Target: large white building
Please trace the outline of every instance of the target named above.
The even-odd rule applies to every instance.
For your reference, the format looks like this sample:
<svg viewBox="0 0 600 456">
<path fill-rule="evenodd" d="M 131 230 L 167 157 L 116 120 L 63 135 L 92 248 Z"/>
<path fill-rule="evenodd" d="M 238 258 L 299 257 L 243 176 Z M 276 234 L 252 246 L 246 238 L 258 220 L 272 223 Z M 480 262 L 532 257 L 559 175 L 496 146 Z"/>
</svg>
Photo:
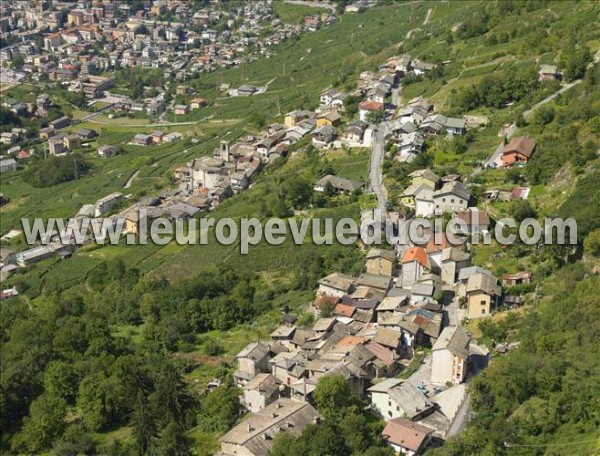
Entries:
<svg viewBox="0 0 600 456">
<path fill-rule="evenodd" d="M 281 398 L 256 413 L 251 415 L 224 435 L 221 439 L 221 452 L 217 453 L 218 456 L 267 456 L 274 439 L 281 432 L 288 432 L 297 437 L 307 425 L 318 422 L 320 416 L 316 409 L 308 403 L 285 398 Z"/>
<path fill-rule="evenodd" d="M 396 378 L 389 378 L 371 387 L 367 390 L 371 396 L 371 406 L 374 411 L 386 420 L 390 420 L 395 418 L 406 417 L 412 420 L 418 420 L 434 411 L 434 404 L 412 384 Z"/>
</svg>

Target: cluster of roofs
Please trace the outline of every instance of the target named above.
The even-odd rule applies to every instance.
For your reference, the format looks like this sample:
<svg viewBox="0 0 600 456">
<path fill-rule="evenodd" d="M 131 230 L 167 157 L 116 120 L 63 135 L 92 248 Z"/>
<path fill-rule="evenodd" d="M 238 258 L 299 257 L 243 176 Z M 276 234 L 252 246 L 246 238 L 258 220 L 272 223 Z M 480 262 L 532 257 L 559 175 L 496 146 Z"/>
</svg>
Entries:
<svg viewBox="0 0 600 456">
<path fill-rule="evenodd" d="M 178 183 L 178 191 L 191 196 L 206 195 L 212 198 L 213 202 L 212 206 L 216 206 L 219 202 L 235 193 L 245 190 L 250 184 L 251 180 L 262 169 L 263 165 L 287 153 L 287 145 L 281 145 L 275 148 L 273 153 L 269 154 L 270 148 L 265 150 L 267 143 L 272 144 L 267 136 L 262 141 L 252 137 L 247 137 L 230 144 L 226 141 L 221 141 L 219 147 L 215 148 L 213 154 L 194 159 L 183 166 L 175 169 L 175 178 Z"/>
<path fill-rule="evenodd" d="M 70 134 L 61 133 L 60 131 L 68 127 L 72 126 L 73 122 L 72 118 L 68 116 L 63 116 L 49 121 L 47 127 L 41 128 L 37 135 L 41 141 L 45 141 L 44 147 L 50 155 L 60 156 L 66 154 L 98 136 L 98 134 L 95 130 L 87 128 L 82 128 Z M 26 114 L 39 117 L 47 117 L 50 109 L 52 106 L 52 102 L 48 94 L 42 93 L 37 96 L 35 102 L 28 103 L 25 107 L 19 108 L 20 103 L 15 100 L 8 99 L 3 101 L 3 106 L 10 106 L 20 114 Z M 14 144 L 27 136 L 27 131 L 23 129 L 14 129 L 10 132 L 2 133 L 0 141 L 5 144 Z M 24 163 L 29 160 L 31 153 L 17 146 L 8 150 L 7 154 L 12 155 L 16 158 L 16 162 Z"/>
<path fill-rule="evenodd" d="M 311 310 L 317 318 L 312 327 L 297 326 L 293 317 L 285 319 L 285 323 L 271 333 L 270 340 L 251 343 L 236 356 L 238 367 L 233 376 L 242 390 L 240 401 L 251 415 L 222 438 L 222 455 L 244 454 L 259 455 L 267 454 L 275 434 L 292 429 L 296 435 L 303 430 L 286 424 L 293 418 L 306 423 L 318 421 L 320 417 L 311 404 L 319 379 L 329 375 L 343 375 L 355 393 L 370 403 L 372 413 L 387 421 L 382 437 L 399 454 L 420 454 L 436 439 L 445 438 L 465 394 L 464 383 L 479 358 L 487 362 L 488 352 L 473 341 L 471 336 L 460 324 L 461 318 L 479 318 L 491 315 L 500 304 L 521 305 L 523 299 L 503 295 L 503 288 L 531 283 L 532 275 L 528 270 L 505 274 L 501 281 L 488 270 L 472 265 L 468 244 L 453 245 L 444 233 L 433 233 L 427 243 L 396 251 L 372 248 L 367 252 L 364 272 L 355 278 L 336 271 L 321 279 Z M 420 205 L 451 213 L 465 221 L 468 230 L 488 231 L 491 222 L 487 213 L 469 205 L 470 193 L 458 175 L 440 177 L 425 168 L 411 174 L 412 184 L 403 197 L 403 204 L 429 216 Z M 398 376 L 422 349 L 431 349 L 431 369 L 417 379 Z M 359 188 L 360 184 L 328 174 L 316 183 L 315 191 L 325 191 L 328 187 L 339 192 L 351 192 Z M 291 416 L 276 413 L 290 404 L 295 404 Z M 447 305 L 455 306 L 457 317 L 449 319 Z"/>
<path fill-rule="evenodd" d="M 487 214 L 482 211 L 472 218 L 469 209 L 472 204 L 471 192 L 463 182 L 460 175 L 448 175 L 441 178 L 428 168 L 412 172 L 409 176 L 412 182 L 401 195 L 401 204 L 405 207 L 414 212 L 417 217 L 431 217 L 438 213 L 453 213 L 465 219 L 469 230 L 476 228 L 481 231 L 488 230 L 490 222 Z"/>
<path fill-rule="evenodd" d="M 166 190 L 155 196 L 145 196 L 131 204 L 131 195 L 124 195 L 120 192 L 112 193 L 99 199 L 93 204 L 84 204 L 77 213 L 69 221 L 61 232 L 56 228 L 49 236 L 48 242 L 19 252 L 6 251 L 0 265 L 0 271 L 2 279 L 6 278 L 20 267 L 24 267 L 54 256 L 58 256 L 62 259 L 68 259 L 76 249 L 82 245 L 77 240 L 77 234 L 84 223 L 89 222 L 90 228 L 87 232 L 87 237 L 82 240 L 84 244 L 91 242 L 102 242 L 95 233 L 102 233 L 107 221 L 114 226 L 121 220 L 123 224 L 123 235 L 131 234 L 138 235 L 141 226 L 149 226 L 152 219 L 163 217 L 173 220 L 192 218 L 201 211 L 207 211 L 218 203 L 218 198 L 205 193 L 199 193 L 195 195 L 184 195 L 177 191 Z"/>
<path fill-rule="evenodd" d="M 156 130 L 149 134 L 145 134 L 139 133 L 135 135 L 132 139 L 129 144 L 141 146 L 147 146 L 172 142 L 183 137 L 182 133 L 176 132 L 166 133 L 160 130 Z M 97 152 L 101 155 L 106 156 L 106 154 L 99 151 Z"/>
<path fill-rule="evenodd" d="M 409 247 L 400 257 L 396 251 L 372 248 L 367 253 L 364 271 L 357 278 L 336 272 L 321 279 L 311 310 L 317 318 L 312 327 L 297 326 L 295 317 L 286 314 L 283 325 L 271 332 L 270 340 L 251 343 L 236 356 L 238 365 L 233 377 L 241 390 L 240 401 L 251 415 L 222 437 L 221 455 L 266 455 L 276 434 L 284 431 L 299 434 L 304 426 L 321 418 L 312 405 L 312 397 L 320 378 L 331 375 L 343 375 L 355 393 L 370 403 L 372 413 L 388 421 L 382 438 L 400 454 L 420 454 L 434 438 L 445 438 L 464 395 L 464 383 L 469 374 L 473 358 L 480 357 L 487 362 L 487 350 L 475 344 L 470 334 L 456 322 L 449 324 L 441 295 L 449 292 L 456 299 L 465 299 L 464 317 L 489 316 L 502 297 L 502 289 L 497 279 L 487 270 L 472 265 L 467 249 L 450 245 L 446 237 L 438 243 L 432 239 L 427 245 Z M 398 377 L 420 349 L 428 348 L 432 351 L 431 371 L 418 382 Z M 504 285 L 511 286 L 531 281 L 531 273 L 520 272 L 504 276 Z"/>
<path fill-rule="evenodd" d="M 81 75 L 95 74 L 121 67 L 134 67 L 165 68 L 169 79 L 185 80 L 196 76 L 200 73 L 240 64 L 259 54 L 271 54 L 270 47 L 306 30 L 313 30 L 335 22 L 335 16 L 329 12 L 306 18 L 304 25 L 287 24 L 275 17 L 273 2 L 265 1 L 240 3 L 237 8 L 224 9 L 216 2 L 195 4 L 178 0 L 168 0 L 157 2 L 144 2 L 135 5 L 124 2 L 44 2 L 11 0 L 2 3 L 0 14 L 0 29 L 3 37 L 18 37 L 18 43 L 3 48 L 0 56 L 3 61 L 13 61 L 18 54 L 25 57 L 24 66 L 14 71 L 39 81 L 45 74 L 60 81 L 73 81 Z M 92 52 L 96 42 L 104 42 L 101 52 Z M 41 47 L 37 37 L 42 34 Z"/>
<path fill-rule="evenodd" d="M 411 101 L 408 105 L 401 107 L 396 118 L 391 126 L 391 130 L 396 148 L 396 154 L 394 158 L 398 161 L 408 163 L 412 162 L 417 155 L 422 152 L 426 136 L 433 135 L 443 134 L 451 137 L 465 134 L 467 130 L 467 121 L 463 118 L 453 118 L 438 114 L 433 113 L 433 105 L 424 102 L 419 98 Z"/>
</svg>

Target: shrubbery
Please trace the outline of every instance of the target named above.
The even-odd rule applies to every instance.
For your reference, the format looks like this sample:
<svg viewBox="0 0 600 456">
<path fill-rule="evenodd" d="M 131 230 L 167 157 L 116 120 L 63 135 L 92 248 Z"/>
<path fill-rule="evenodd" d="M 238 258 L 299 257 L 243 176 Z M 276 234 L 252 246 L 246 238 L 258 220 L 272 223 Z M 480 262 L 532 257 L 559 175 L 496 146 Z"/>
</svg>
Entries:
<svg viewBox="0 0 600 456">
<path fill-rule="evenodd" d="M 31 185 L 35 187 L 47 187 L 76 179 L 91 170 L 91 166 L 83 156 L 79 152 L 62 157 L 51 156 L 46 159 L 39 159 L 28 166 L 24 174 L 24 180 Z"/>
</svg>

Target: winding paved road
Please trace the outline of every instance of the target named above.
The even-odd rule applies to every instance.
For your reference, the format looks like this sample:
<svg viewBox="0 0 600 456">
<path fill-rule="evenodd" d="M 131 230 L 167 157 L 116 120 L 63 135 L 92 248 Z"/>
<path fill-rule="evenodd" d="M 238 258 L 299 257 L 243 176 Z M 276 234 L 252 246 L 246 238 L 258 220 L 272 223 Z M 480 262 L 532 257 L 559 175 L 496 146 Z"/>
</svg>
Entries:
<svg viewBox="0 0 600 456">
<path fill-rule="evenodd" d="M 551 101 L 561 94 L 570 89 L 576 85 L 582 82 L 582 79 L 578 79 L 564 86 L 556 92 L 539 102 L 534 105 L 528 110 L 523 112 L 523 118 L 527 118 L 530 114 L 541 106 Z"/>
<path fill-rule="evenodd" d="M 382 182 L 382 169 L 384 154 L 385 136 L 387 129 L 387 122 L 384 121 L 380 123 L 374 135 L 373 148 L 371 156 L 370 173 L 370 190 L 376 195 L 378 203 L 378 207 L 387 219 L 386 200 L 387 192 L 386 192 Z"/>
</svg>

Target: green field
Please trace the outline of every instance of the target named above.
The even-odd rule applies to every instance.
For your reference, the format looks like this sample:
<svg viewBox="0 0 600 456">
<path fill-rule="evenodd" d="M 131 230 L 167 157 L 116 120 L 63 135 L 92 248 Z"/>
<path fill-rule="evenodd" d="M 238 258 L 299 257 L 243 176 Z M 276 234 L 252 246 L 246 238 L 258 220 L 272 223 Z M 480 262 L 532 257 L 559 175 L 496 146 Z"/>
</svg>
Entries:
<svg viewBox="0 0 600 456">
<path fill-rule="evenodd" d="M 275 11 L 281 21 L 287 23 L 298 24 L 303 23 L 305 17 L 309 15 L 314 15 L 329 11 L 323 8 L 314 7 L 303 5 L 289 4 L 281 2 L 277 2 L 275 5 Z"/>
</svg>

